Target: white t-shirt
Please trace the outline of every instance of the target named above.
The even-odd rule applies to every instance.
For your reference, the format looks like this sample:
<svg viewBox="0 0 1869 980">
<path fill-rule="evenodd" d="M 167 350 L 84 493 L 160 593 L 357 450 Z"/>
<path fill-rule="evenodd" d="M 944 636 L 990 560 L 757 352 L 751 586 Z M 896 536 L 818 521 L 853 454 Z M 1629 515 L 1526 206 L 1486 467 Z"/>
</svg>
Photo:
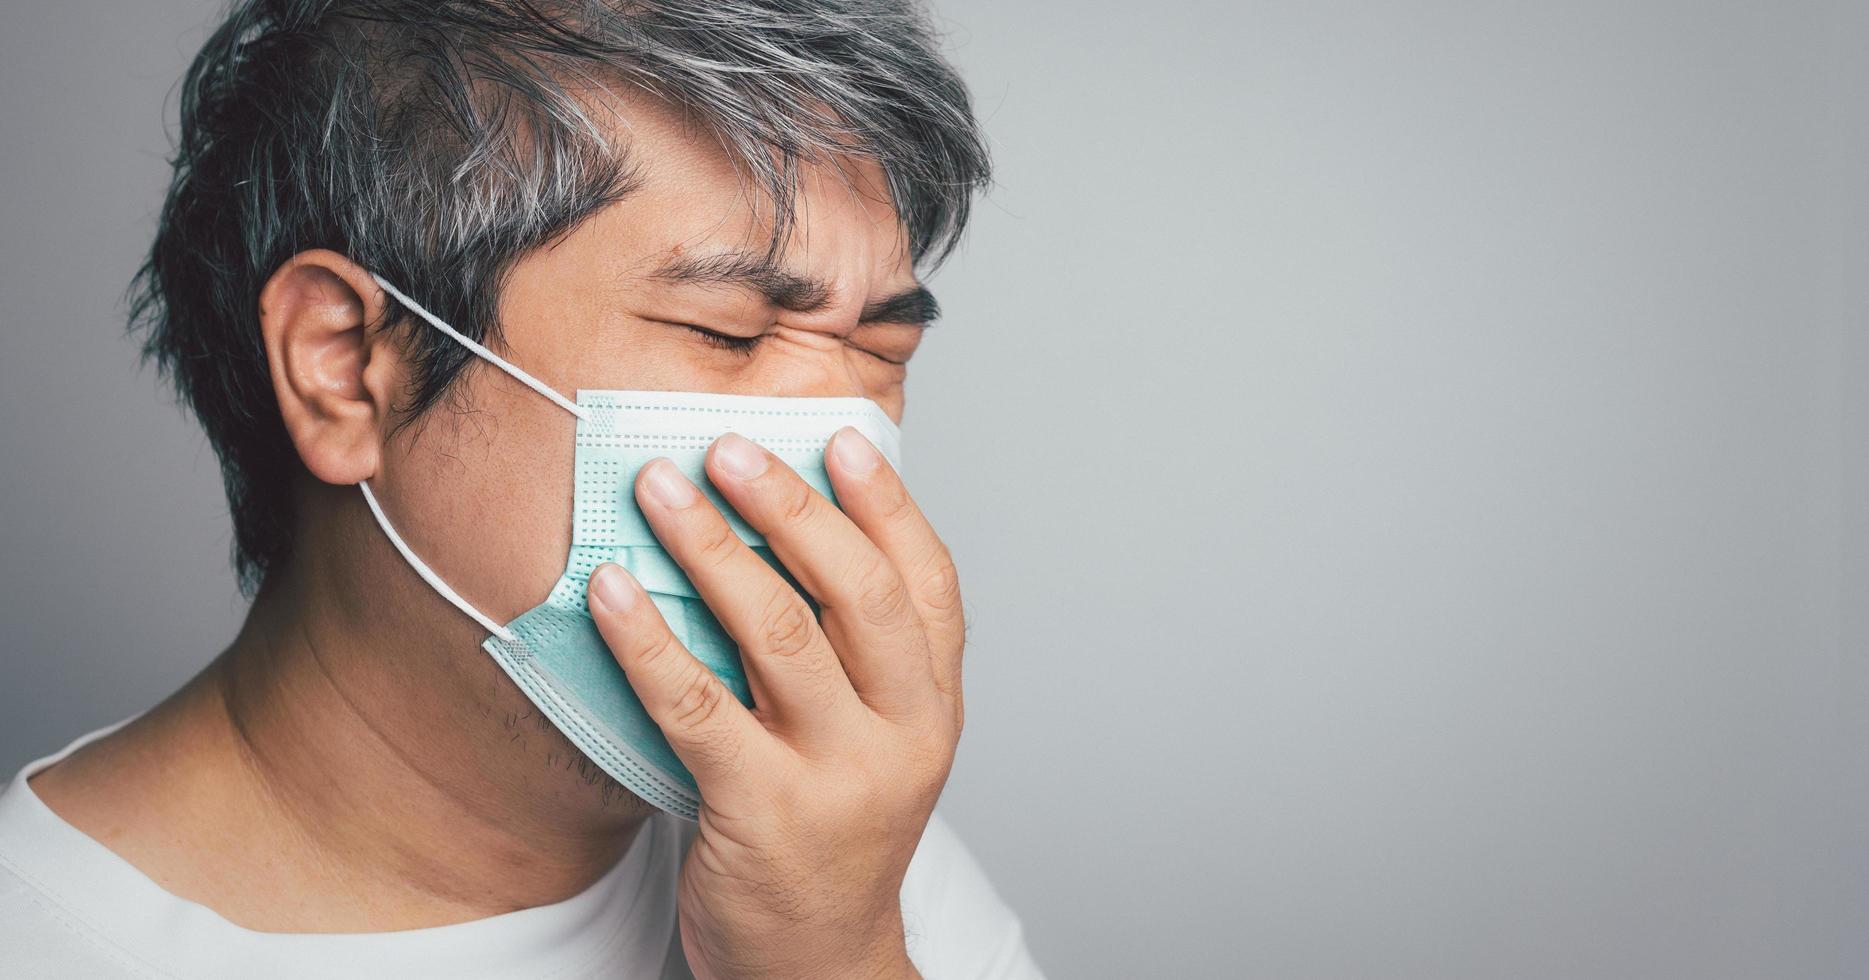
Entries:
<svg viewBox="0 0 1869 980">
<path fill-rule="evenodd" d="M 84 735 L 58 753 L 26 765 L 0 797 L 0 976 L 12 978 L 256 978 L 405 977 L 672 980 L 691 977 L 680 948 L 675 907 L 677 875 L 693 826 L 664 813 L 650 819 L 619 863 L 582 893 L 558 903 L 447 926 L 384 933 L 296 934 L 258 932 L 233 924 L 205 906 L 177 897 L 51 811 L 28 786 L 28 777 L 117 726 Z M 901 894 L 910 957 L 928 980 L 950 978 L 1039 979 L 1017 922 L 953 832 L 937 816 L 932 819 L 908 870 Z"/>
</svg>

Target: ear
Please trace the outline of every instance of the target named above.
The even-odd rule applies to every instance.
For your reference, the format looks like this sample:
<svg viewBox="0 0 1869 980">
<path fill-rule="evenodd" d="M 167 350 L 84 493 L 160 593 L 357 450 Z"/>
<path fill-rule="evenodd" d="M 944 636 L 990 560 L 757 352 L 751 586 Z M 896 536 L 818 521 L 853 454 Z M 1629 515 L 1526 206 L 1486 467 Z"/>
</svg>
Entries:
<svg viewBox="0 0 1869 980">
<path fill-rule="evenodd" d="M 351 485 L 374 476 L 380 461 L 383 431 L 401 369 L 395 348 L 384 335 L 368 328 L 382 320 L 388 299 L 366 269 L 337 252 L 318 248 L 295 255 L 276 270 L 259 295 L 259 319 L 273 385 L 286 430 L 305 465 L 315 477 L 330 484 Z"/>
</svg>

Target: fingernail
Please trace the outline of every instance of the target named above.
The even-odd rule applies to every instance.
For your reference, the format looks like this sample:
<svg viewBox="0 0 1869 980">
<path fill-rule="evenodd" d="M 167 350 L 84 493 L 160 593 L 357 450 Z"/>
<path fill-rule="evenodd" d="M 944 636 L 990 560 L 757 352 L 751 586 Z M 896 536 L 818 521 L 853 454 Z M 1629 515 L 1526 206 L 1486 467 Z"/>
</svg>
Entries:
<svg viewBox="0 0 1869 980">
<path fill-rule="evenodd" d="M 854 476 L 867 476 L 877 468 L 881 461 L 880 454 L 867 438 L 852 427 L 844 427 L 834 434 L 829 447 L 842 469 Z"/>
<path fill-rule="evenodd" d="M 729 476 L 742 481 L 751 480 L 767 470 L 768 462 L 766 454 L 756 445 L 738 434 L 729 432 L 719 438 L 714 444 L 714 453 L 720 467 Z"/>
<path fill-rule="evenodd" d="M 604 610 L 615 612 L 625 612 L 634 605 L 638 594 L 637 588 L 627 571 L 612 563 L 604 563 L 596 569 L 590 579 L 588 598 Z"/>
<path fill-rule="evenodd" d="M 698 491 L 673 463 L 664 458 L 658 458 L 645 466 L 643 481 L 649 494 L 656 502 L 669 509 L 682 509 L 698 500 Z"/>
</svg>

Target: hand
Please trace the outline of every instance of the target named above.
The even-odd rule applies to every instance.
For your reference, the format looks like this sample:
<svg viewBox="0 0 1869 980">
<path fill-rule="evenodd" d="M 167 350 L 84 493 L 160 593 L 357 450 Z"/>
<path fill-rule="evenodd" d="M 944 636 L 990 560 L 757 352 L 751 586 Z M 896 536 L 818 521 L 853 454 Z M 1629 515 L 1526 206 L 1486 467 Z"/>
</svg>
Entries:
<svg viewBox="0 0 1869 980">
<path fill-rule="evenodd" d="M 710 480 L 820 606 L 819 617 L 789 583 L 739 539 L 708 500 L 667 460 L 653 461 L 637 474 L 636 497 L 652 528 L 740 648 L 756 708 L 748 710 L 676 640 L 638 583 L 619 566 L 605 564 L 593 574 L 588 592 L 593 619 L 641 700 L 697 782 L 702 798 L 697 836 L 682 868 L 678 902 L 683 946 L 697 978 L 916 976 L 905 949 L 899 895 L 904 874 L 948 774 L 963 720 L 960 680 L 964 627 L 956 575 L 948 552 L 881 454 L 853 428 L 835 434 L 825 460 L 842 512 L 768 451 L 737 435 L 725 435 L 711 446 L 706 466 Z"/>
</svg>

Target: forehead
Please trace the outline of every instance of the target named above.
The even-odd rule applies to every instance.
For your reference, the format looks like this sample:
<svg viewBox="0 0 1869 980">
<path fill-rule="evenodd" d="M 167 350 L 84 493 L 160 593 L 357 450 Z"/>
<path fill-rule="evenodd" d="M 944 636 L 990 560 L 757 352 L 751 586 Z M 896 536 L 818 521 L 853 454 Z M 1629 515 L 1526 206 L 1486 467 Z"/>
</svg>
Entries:
<svg viewBox="0 0 1869 980">
<path fill-rule="evenodd" d="M 774 226 L 772 198 L 756 177 L 740 166 L 709 128 L 679 108 L 643 94 L 625 98 L 606 98 L 601 118 L 609 121 L 610 136 L 630 162 L 636 179 L 633 191 L 590 222 L 622 255 L 654 263 L 675 256 L 736 248 L 764 252 Z M 906 229 L 889 198 L 885 174 L 873 159 L 842 154 L 824 161 L 800 163 L 780 262 L 787 267 L 848 287 L 862 288 L 865 283 L 913 281 Z"/>
</svg>

